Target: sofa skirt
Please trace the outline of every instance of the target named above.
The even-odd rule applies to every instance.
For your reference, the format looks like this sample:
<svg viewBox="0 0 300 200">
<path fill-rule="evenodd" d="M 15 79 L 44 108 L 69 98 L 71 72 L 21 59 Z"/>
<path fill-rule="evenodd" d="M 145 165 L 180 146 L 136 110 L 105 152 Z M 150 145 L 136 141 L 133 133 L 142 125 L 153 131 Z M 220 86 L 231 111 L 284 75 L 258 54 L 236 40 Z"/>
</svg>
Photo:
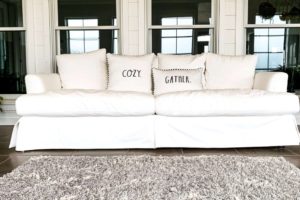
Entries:
<svg viewBox="0 0 300 200">
<path fill-rule="evenodd" d="M 299 145 L 300 139 L 296 121 L 294 115 L 270 116 L 214 117 L 174 117 L 151 115 L 152 116 L 129 117 L 27 117 L 22 117 L 15 126 L 11 140 L 10 148 L 16 147 L 16 151 L 22 151 L 44 149 L 117 149 L 140 148 L 166 148 L 170 147 L 175 148 L 221 148 L 244 147 L 258 147 Z"/>
</svg>

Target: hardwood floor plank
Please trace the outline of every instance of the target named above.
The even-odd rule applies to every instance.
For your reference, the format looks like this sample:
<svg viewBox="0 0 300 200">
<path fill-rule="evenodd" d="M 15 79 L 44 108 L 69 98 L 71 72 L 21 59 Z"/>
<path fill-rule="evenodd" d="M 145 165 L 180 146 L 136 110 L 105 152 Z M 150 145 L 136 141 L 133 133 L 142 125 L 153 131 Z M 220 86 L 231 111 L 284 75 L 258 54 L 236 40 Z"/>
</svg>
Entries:
<svg viewBox="0 0 300 200">
<path fill-rule="evenodd" d="M 261 148 L 241 148 L 237 149 L 237 150 L 240 155 L 255 156 L 297 156 L 297 154 L 289 150 L 289 148 L 285 148 L 269 147 L 265 147 Z"/>
</svg>

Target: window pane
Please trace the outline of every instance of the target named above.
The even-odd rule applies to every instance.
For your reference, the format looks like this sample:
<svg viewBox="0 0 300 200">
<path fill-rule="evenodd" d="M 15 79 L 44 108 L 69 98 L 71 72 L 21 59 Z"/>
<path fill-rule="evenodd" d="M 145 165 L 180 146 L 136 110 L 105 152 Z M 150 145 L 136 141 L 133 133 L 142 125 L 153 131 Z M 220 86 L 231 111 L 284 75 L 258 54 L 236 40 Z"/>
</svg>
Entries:
<svg viewBox="0 0 300 200">
<path fill-rule="evenodd" d="M 257 36 L 257 38 L 255 35 L 254 42 L 255 42 L 254 49 L 255 52 L 268 52 L 268 39 L 267 35 L 266 37 Z"/>
<path fill-rule="evenodd" d="M 0 0 L 0 27 L 21 27 L 23 26 L 22 7 L 22 0 Z"/>
<path fill-rule="evenodd" d="M 269 30 L 264 28 L 258 28 L 254 30 L 256 36 L 259 36 L 257 35 L 261 36 L 265 35 L 269 35 Z"/>
<path fill-rule="evenodd" d="M 287 1 L 271 0 L 267 1 L 257 0 L 249 0 L 248 3 L 248 23 L 251 24 L 293 24 L 300 23 L 300 18 L 297 9 L 299 9 L 300 8 L 300 4 L 298 0 L 296 1 Z M 276 12 L 274 16 L 269 19 L 266 19 L 266 18 L 259 15 L 259 6 L 265 2 L 269 2 L 276 10 Z M 292 14 L 294 13 L 295 10 L 297 14 Z"/>
<path fill-rule="evenodd" d="M 283 28 L 271 28 L 273 29 L 269 29 L 269 35 L 284 35 L 285 31 L 285 29 Z"/>
<path fill-rule="evenodd" d="M 180 30 L 177 31 L 177 36 L 192 36 L 192 29 L 182 29 Z"/>
<path fill-rule="evenodd" d="M 269 64 L 269 68 L 276 69 L 283 65 L 283 53 L 270 53 L 269 56 L 270 63 Z"/>
<path fill-rule="evenodd" d="M 10 94 L 25 93 L 25 83 L 24 78 L 26 74 L 25 39 L 25 32 L 13 31 L 15 32 L 0 32 L 0 93 L 4 94 L 6 93 Z"/>
<path fill-rule="evenodd" d="M 85 48 L 85 52 L 88 52 L 98 50 L 100 45 L 99 42 L 98 38 L 97 40 L 86 40 L 85 42 L 85 46 L 84 44 Z"/>
<path fill-rule="evenodd" d="M 114 48 L 113 51 L 114 54 L 118 54 L 118 39 L 114 39 L 114 44 L 113 42 L 114 47 L 112 48 Z"/>
<path fill-rule="evenodd" d="M 83 26 L 83 20 L 81 19 L 67 19 L 67 25 L 70 26 L 74 27 L 75 25 L 75 27 L 80 26 L 78 27 Z"/>
<path fill-rule="evenodd" d="M 86 52 L 84 50 L 84 40 L 71 40 L 69 41 L 70 45 L 70 53 L 82 53 Z"/>
<path fill-rule="evenodd" d="M 207 29 L 186 29 L 168 30 L 164 30 L 156 29 L 152 31 L 152 51 L 155 53 L 159 53 L 182 54 L 197 54 L 205 52 L 211 52 L 213 48 L 212 40 L 213 36 L 213 30 Z M 175 34 L 177 30 L 177 35 Z"/>
<path fill-rule="evenodd" d="M 283 47 L 284 49 L 284 35 L 280 36 L 270 36 L 269 41 L 269 51 L 274 53 L 275 52 L 282 52 L 284 51 Z"/>
<path fill-rule="evenodd" d="M 83 39 L 84 37 L 84 31 L 71 31 L 69 32 L 70 36 L 70 39 Z"/>
<path fill-rule="evenodd" d="M 160 41 L 162 41 L 161 44 L 161 53 L 170 54 L 175 54 L 176 52 L 176 38 L 164 38 Z"/>
<path fill-rule="evenodd" d="M 268 69 L 268 54 L 266 53 L 259 53 L 255 54 L 258 56 L 258 59 L 256 68 L 259 69 Z"/>
<path fill-rule="evenodd" d="M 192 37 L 188 37 L 190 38 L 178 38 L 177 41 L 177 54 L 191 54 L 192 52 Z"/>
<path fill-rule="evenodd" d="M 58 8 L 59 26 L 67 26 L 67 20 L 70 19 L 93 19 L 95 20 L 88 21 L 84 21 L 84 25 L 87 26 L 110 25 L 113 25 L 114 20 L 116 17 L 116 0 L 107 0 L 103 1 L 99 0 L 98 1 L 92 0 L 58 0 Z M 100 20 L 96 23 L 95 19 L 96 19 Z"/>
<path fill-rule="evenodd" d="M 99 39 L 99 31 L 98 30 L 95 30 L 91 31 L 83 31 L 85 36 L 85 39 L 89 40 L 92 39 L 92 40 Z"/>
<path fill-rule="evenodd" d="M 193 25 L 193 17 L 179 17 L 178 20 L 178 25 Z"/>
<path fill-rule="evenodd" d="M 83 21 L 84 26 L 98 26 L 98 19 L 84 19 L 84 23 Z"/>
<path fill-rule="evenodd" d="M 160 19 L 162 20 L 161 24 L 164 25 L 177 25 L 177 18 L 175 17 L 171 17 L 173 18 L 164 18 Z"/>
<path fill-rule="evenodd" d="M 101 48 L 106 48 L 107 52 L 112 53 L 114 53 L 114 30 L 69 30 L 60 30 L 60 53 L 62 54 L 75 53 L 80 53 L 92 51 Z"/>
<path fill-rule="evenodd" d="M 152 25 L 175 25 L 175 19 L 171 20 L 170 18 L 175 17 L 184 17 L 177 21 L 176 24 L 184 25 L 201 24 L 210 24 L 211 12 L 211 0 L 195 0 L 191 1 L 183 0 L 152 0 Z M 163 19 L 168 18 L 170 19 Z"/>
<path fill-rule="evenodd" d="M 170 30 L 162 30 L 162 37 L 176 37 L 176 30 L 172 30 L 174 29 Z"/>
</svg>

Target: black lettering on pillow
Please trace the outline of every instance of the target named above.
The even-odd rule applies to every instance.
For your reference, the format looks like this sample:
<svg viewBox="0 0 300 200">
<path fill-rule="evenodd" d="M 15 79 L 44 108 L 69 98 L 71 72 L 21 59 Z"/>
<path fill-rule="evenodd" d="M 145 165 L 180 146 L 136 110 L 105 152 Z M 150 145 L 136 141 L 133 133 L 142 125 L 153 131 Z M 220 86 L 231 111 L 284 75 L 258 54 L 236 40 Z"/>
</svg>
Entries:
<svg viewBox="0 0 300 200">
<path fill-rule="evenodd" d="M 191 83 L 189 77 L 190 76 L 166 76 L 165 78 L 165 82 L 166 84 L 179 83 Z"/>
<path fill-rule="evenodd" d="M 141 77 L 141 70 L 133 69 L 129 69 L 131 70 L 123 70 L 122 73 L 122 77 Z"/>
</svg>

